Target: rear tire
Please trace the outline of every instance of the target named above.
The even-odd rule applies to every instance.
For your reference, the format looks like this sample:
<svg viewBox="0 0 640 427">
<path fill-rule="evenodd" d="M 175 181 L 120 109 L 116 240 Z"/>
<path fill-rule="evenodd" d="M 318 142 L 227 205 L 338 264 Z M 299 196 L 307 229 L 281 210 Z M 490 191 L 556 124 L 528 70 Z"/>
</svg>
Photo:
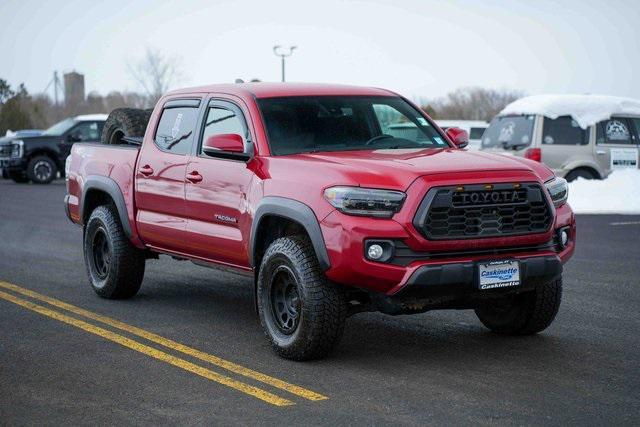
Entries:
<svg viewBox="0 0 640 427">
<path fill-rule="evenodd" d="M 44 155 L 34 156 L 28 163 L 27 168 L 27 178 L 36 184 L 48 184 L 56 178 L 58 170 L 56 163 L 49 157 Z"/>
<path fill-rule="evenodd" d="M 346 299 L 341 289 L 327 280 L 319 267 L 317 259 L 311 243 L 306 237 L 296 236 L 279 238 L 270 245 L 261 262 L 257 285 L 257 294 L 258 310 L 262 327 L 275 352 L 282 357 L 294 360 L 309 360 L 324 357 L 338 342 L 343 332 L 347 311 Z"/>
<path fill-rule="evenodd" d="M 127 143 L 122 139 L 124 136 L 133 137 L 143 137 L 152 112 L 150 109 L 146 110 L 129 108 L 120 108 L 112 111 L 109 115 L 104 125 L 101 137 L 101 142 L 105 144 L 118 145 Z"/>
<path fill-rule="evenodd" d="M 566 179 L 568 182 L 572 182 L 578 178 L 582 178 L 590 180 L 592 179 L 596 179 L 597 177 L 594 173 L 586 169 L 576 169 L 571 171 L 566 175 Z"/>
<path fill-rule="evenodd" d="M 92 213 L 84 229 L 84 260 L 92 288 L 101 297 L 111 299 L 122 299 L 132 297 L 138 292 L 144 276 L 145 266 L 145 255 L 143 251 L 133 246 L 125 234 L 114 206 L 98 206 Z"/>
<path fill-rule="evenodd" d="M 562 278 L 560 277 L 555 280 L 539 286 L 533 291 L 489 303 L 480 307 L 475 310 L 476 314 L 482 323 L 494 333 L 509 335 L 529 335 L 538 333 L 545 329 L 553 322 L 560 306 L 562 293 Z"/>
</svg>

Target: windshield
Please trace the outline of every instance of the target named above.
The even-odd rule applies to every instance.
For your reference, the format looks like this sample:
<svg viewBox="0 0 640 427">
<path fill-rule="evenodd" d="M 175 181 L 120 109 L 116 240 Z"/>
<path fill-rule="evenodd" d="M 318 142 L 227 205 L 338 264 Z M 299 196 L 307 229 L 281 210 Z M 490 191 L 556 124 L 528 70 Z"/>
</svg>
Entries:
<svg viewBox="0 0 640 427">
<path fill-rule="evenodd" d="M 520 115 L 518 116 L 500 116 L 493 119 L 483 135 L 482 144 L 483 148 L 495 147 L 510 148 L 514 149 L 526 147 L 531 144 L 534 121 L 535 115 Z"/>
<path fill-rule="evenodd" d="M 43 133 L 46 135 L 55 136 L 59 136 L 63 134 L 72 127 L 76 123 L 74 119 L 69 118 L 59 122 L 55 124 L 49 128 Z"/>
<path fill-rule="evenodd" d="M 339 96 L 305 96 L 262 99 L 257 101 L 265 123 L 269 139 L 269 143 L 272 154 L 281 155 L 325 151 L 368 150 L 414 148 L 445 148 L 449 146 L 443 138 L 416 109 L 399 97 Z"/>
</svg>

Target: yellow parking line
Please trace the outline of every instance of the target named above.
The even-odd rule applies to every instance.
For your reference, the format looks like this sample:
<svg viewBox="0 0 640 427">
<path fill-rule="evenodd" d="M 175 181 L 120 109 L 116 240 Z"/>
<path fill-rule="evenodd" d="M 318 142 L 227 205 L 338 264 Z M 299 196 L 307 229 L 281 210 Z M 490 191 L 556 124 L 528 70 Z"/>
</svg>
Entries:
<svg viewBox="0 0 640 427">
<path fill-rule="evenodd" d="M 100 315 L 67 303 L 18 286 L 7 282 L 0 281 L 0 287 L 11 290 L 76 314 L 108 325 L 146 339 L 150 341 L 213 364 L 238 374 L 286 391 L 290 393 L 314 401 L 325 400 L 329 398 L 315 392 L 239 365 L 235 363 L 182 344 L 137 327 L 130 325 L 109 317 Z"/>
<path fill-rule="evenodd" d="M 131 349 L 167 363 L 229 387 L 274 405 L 279 406 L 293 405 L 293 402 L 253 386 L 238 381 L 192 363 L 107 330 L 71 317 L 4 292 L 0 290 L 0 298 L 59 321 L 76 327 Z"/>
</svg>

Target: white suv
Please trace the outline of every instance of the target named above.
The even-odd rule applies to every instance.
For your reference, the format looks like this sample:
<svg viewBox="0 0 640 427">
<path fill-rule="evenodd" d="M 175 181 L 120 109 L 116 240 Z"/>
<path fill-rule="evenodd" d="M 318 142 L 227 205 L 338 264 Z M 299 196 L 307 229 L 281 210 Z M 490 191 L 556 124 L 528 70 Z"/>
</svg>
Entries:
<svg viewBox="0 0 640 427">
<path fill-rule="evenodd" d="M 523 98 L 509 105 L 497 116 L 491 122 L 483 136 L 481 149 L 487 151 L 498 151 L 544 162 L 558 175 L 571 181 L 579 177 L 590 179 L 606 177 L 613 169 L 630 168 L 638 168 L 638 153 L 640 146 L 640 101 L 615 97 L 588 95 L 542 95 Z"/>
</svg>

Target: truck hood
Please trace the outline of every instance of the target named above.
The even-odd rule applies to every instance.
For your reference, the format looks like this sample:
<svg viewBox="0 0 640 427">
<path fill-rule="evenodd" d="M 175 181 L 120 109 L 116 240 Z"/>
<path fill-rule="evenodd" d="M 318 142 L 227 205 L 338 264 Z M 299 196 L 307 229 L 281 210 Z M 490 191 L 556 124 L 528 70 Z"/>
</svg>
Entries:
<svg viewBox="0 0 640 427">
<path fill-rule="evenodd" d="M 26 146 L 28 144 L 46 142 L 61 142 L 63 138 L 59 136 L 45 135 L 41 135 L 39 136 L 12 136 L 4 137 L 0 138 L 0 145 L 7 145 L 11 144 L 14 140 L 22 140 Z"/>
<path fill-rule="evenodd" d="M 322 175 L 334 183 L 367 185 L 403 189 L 420 176 L 461 172 L 483 171 L 489 174 L 493 171 L 515 170 L 533 174 L 543 180 L 549 179 L 553 176 L 551 171 L 543 164 L 512 156 L 475 151 L 471 151 L 449 148 L 451 149 L 405 149 L 333 152 L 311 153 L 269 158 L 281 160 L 287 159 L 289 171 L 300 168 L 300 173 L 295 180 L 300 181 L 306 176 L 314 176 L 316 170 L 322 171 Z"/>
</svg>

